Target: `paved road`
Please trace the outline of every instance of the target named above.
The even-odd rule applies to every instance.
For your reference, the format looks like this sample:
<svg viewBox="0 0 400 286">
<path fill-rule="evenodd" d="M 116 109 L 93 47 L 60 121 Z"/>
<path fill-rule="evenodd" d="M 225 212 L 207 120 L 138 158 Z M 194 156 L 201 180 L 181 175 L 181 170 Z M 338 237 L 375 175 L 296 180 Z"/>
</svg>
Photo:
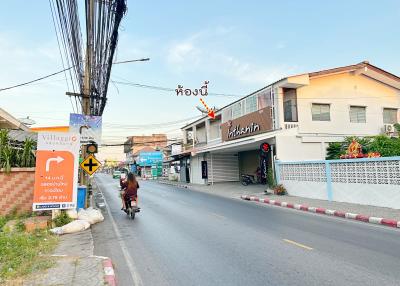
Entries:
<svg viewBox="0 0 400 286">
<path fill-rule="evenodd" d="M 131 222 L 120 209 L 120 202 L 117 197 L 118 182 L 107 175 L 99 174 L 96 178 L 99 187 L 102 191 L 111 212 L 111 216 L 106 214 L 106 222 L 94 226 L 93 231 L 96 255 L 110 256 L 116 265 L 117 277 L 121 285 L 134 285 L 134 281 L 141 285 L 208 285 L 400 285 L 400 231 L 393 229 L 307 213 L 300 213 L 293 210 L 251 203 L 244 201 L 224 198 L 150 182 L 140 182 L 139 201 L 143 211 Z"/>
</svg>

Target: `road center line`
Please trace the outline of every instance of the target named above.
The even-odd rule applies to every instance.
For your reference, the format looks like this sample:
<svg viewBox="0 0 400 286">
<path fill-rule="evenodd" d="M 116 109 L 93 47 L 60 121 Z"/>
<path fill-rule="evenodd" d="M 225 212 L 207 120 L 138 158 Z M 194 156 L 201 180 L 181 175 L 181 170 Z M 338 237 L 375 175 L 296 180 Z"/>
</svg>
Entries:
<svg viewBox="0 0 400 286">
<path fill-rule="evenodd" d="M 135 266 L 132 258 L 125 243 L 119 230 L 111 213 L 111 211 L 106 201 L 106 199 L 103 194 L 104 201 L 108 214 L 116 235 L 120 246 L 128 267 L 130 271 L 131 277 L 133 281 L 135 286 L 139 286 L 143 285 L 142 281 L 136 267 Z M 98 190 L 102 193 L 103 193 L 98 184 L 96 180 L 95 182 Z"/>
<path fill-rule="evenodd" d="M 288 243 L 292 244 L 305 249 L 308 250 L 313 250 L 313 248 L 307 246 L 296 242 L 291 240 L 285 239 L 282 240 Z"/>
</svg>

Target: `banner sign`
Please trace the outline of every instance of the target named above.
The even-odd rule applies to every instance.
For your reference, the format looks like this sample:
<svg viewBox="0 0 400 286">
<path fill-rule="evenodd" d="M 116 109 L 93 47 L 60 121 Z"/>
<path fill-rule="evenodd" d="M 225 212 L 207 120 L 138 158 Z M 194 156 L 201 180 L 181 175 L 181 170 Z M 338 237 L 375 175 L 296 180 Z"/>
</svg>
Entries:
<svg viewBox="0 0 400 286">
<path fill-rule="evenodd" d="M 101 144 L 102 126 L 102 116 L 92 116 L 80 114 L 76 114 L 70 113 L 70 131 L 74 133 L 79 133 L 81 136 L 80 143 L 83 144 L 94 143 Z"/>
<path fill-rule="evenodd" d="M 162 162 L 163 160 L 163 153 L 161 152 L 140 152 L 139 155 L 138 160 L 138 164 L 141 166 L 150 166 L 159 162 Z"/>
<path fill-rule="evenodd" d="M 54 132 L 38 132 L 38 143 L 36 157 L 35 184 L 34 187 L 33 211 L 60 209 L 69 209 L 76 208 L 77 198 L 77 182 L 78 178 L 80 138 L 78 134 L 74 133 Z"/>
<path fill-rule="evenodd" d="M 202 179 L 208 179 L 208 168 L 207 161 L 201 161 L 202 177 Z"/>
</svg>

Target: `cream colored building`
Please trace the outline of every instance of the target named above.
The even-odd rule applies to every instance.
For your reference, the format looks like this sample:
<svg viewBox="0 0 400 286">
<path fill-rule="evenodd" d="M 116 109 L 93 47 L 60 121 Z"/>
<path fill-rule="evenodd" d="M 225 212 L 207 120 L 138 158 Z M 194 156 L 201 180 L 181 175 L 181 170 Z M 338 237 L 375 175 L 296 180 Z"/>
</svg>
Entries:
<svg viewBox="0 0 400 286">
<path fill-rule="evenodd" d="M 400 105 L 400 78 L 367 62 L 284 78 L 224 107 L 217 112 L 215 121 L 205 117 L 193 122 L 182 128 L 186 152 L 191 151 L 190 166 L 190 181 L 196 183 L 209 183 L 239 180 L 240 174 L 247 173 L 253 174 L 258 165 L 259 157 L 259 147 L 262 142 L 267 142 L 272 145 L 275 158 L 285 161 L 320 160 L 325 159 L 327 143 L 342 141 L 345 136 L 364 136 L 382 134 L 380 133 L 393 134 L 393 124 L 400 121 L 399 111 Z M 208 179 L 201 179 L 201 161 L 208 161 Z M 274 155 L 270 156 L 269 161 L 271 168 Z"/>
</svg>

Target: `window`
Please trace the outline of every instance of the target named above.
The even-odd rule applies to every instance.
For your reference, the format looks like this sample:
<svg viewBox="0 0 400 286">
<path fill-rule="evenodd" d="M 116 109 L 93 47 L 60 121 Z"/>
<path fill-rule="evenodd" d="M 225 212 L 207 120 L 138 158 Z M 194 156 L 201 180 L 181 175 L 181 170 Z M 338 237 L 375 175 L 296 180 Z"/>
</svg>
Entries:
<svg viewBox="0 0 400 286">
<path fill-rule="evenodd" d="M 366 107 L 358 106 L 350 106 L 350 122 L 355 123 L 366 123 Z"/>
<path fill-rule="evenodd" d="M 246 98 L 246 105 L 245 114 L 251 113 L 257 111 L 257 99 L 255 95 L 253 95 Z"/>
<path fill-rule="evenodd" d="M 312 120 L 315 121 L 330 121 L 330 104 L 314 104 L 313 102 L 312 107 Z"/>
<path fill-rule="evenodd" d="M 232 119 L 235 119 L 242 116 L 243 112 L 242 111 L 242 104 L 243 106 L 242 102 L 237 102 L 237 103 L 233 105 L 232 110 Z"/>
<path fill-rule="evenodd" d="M 383 111 L 383 120 L 385 124 L 392 124 L 397 123 L 397 109 L 388 108 L 384 108 Z"/>
<path fill-rule="evenodd" d="M 298 121 L 297 116 L 297 110 L 296 101 L 291 99 L 284 102 L 284 121 L 287 122 L 296 122 Z"/>
<path fill-rule="evenodd" d="M 268 106 L 272 106 L 271 101 L 269 97 L 270 97 L 270 90 L 267 90 L 257 95 L 257 97 L 258 109 L 262 109 Z"/>
<path fill-rule="evenodd" d="M 222 113 L 221 122 L 224 123 L 230 120 L 232 120 L 232 108 L 230 107 L 226 107 L 228 108 L 223 109 Z"/>
</svg>

